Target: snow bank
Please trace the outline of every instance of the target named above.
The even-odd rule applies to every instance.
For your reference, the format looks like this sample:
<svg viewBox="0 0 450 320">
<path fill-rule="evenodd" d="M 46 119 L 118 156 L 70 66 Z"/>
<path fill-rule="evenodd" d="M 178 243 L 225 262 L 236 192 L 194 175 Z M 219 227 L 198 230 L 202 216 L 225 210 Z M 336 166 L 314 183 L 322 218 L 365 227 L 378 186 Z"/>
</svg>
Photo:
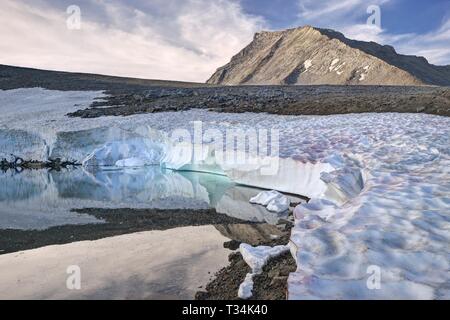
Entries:
<svg viewBox="0 0 450 320">
<path fill-rule="evenodd" d="M 88 163 L 112 165 L 121 164 L 132 158 L 147 164 L 157 162 L 166 167 L 181 170 L 196 170 L 222 174 L 241 184 L 311 197 L 312 203 L 296 208 L 296 224 L 292 234 L 293 254 L 297 260 L 298 270 L 289 278 L 289 298 L 294 299 L 312 298 L 333 299 L 359 297 L 370 298 L 445 298 L 450 296 L 449 282 L 450 240 L 450 138 L 450 118 L 421 114 L 361 114 L 326 116 L 282 116 L 262 114 L 227 114 L 196 110 L 182 112 L 138 115 L 127 117 L 104 117 L 99 119 L 68 119 L 65 114 L 87 106 L 96 97 L 101 97 L 101 93 L 48 91 L 40 89 L 0 90 L 0 157 L 12 153 L 29 158 L 39 159 L 61 156 Z M 279 129 L 279 154 L 269 154 L 252 166 L 231 165 L 215 160 L 214 151 L 206 140 L 203 146 L 193 145 L 191 141 L 175 144 L 164 134 L 181 129 L 193 134 L 195 121 L 202 121 L 204 130 L 213 129 L 223 134 L 228 128 L 253 129 Z M 374 265 L 381 270 L 381 289 L 371 290 L 365 284 Z M 276 169 L 270 174 L 262 174 L 263 169 L 271 164 Z"/>
<path fill-rule="evenodd" d="M 247 244 L 240 244 L 240 252 L 244 260 L 249 266 L 252 270 L 251 273 L 247 274 L 245 279 L 239 288 L 238 293 L 238 297 L 242 299 L 248 299 L 252 297 L 253 283 L 253 277 L 262 273 L 263 272 L 263 268 L 271 258 L 274 258 L 280 255 L 289 250 L 289 246 L 279 246 L 271 247 L 265 246 L 253 247 Z"/>
</svg>

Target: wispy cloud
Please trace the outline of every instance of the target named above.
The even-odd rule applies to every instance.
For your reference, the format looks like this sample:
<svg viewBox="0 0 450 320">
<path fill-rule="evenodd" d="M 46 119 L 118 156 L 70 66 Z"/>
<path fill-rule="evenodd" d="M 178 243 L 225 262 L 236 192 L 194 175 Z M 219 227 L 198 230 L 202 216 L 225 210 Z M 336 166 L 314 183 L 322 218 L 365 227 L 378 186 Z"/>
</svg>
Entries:
<svg viewBox="0 0 450 320">
<path fill-rule="evenodd" d="M 372 25 L 367 25 L 365 22 L 368 16 L 366 8 L 370 5 L 378 5 L 382 9 L 384 5 L 394 2 L 396 0 L 321 0 L 317 1 L 309 0 L 299 0 L 299 23 L 335 29 L 343 33 L 350 38 L 363 41 L 373 41 L 383 44 L 388 44 L 394 46 L 399 53 L 424 56 L 432 63 L 437 64 L 450 64 L 450 17 L 444 18 L 440 27 L 435 30 L 421 34 L 412 33 L 404 34 L 393 33 L 389 30 L 383 28 L 383 24 L 379 27 Z"/>
<path fill-rule="evenodd" d="M 299 21 L 304 24 L 310 24 L 316 26 L 325 26 L 338 29 L 342 27 L 363 21 L 367 14 L 366 10 L 369 5 L 381 5 L 389 2 L 391 0 L 374 0 L 370 1 L 364 0 L 298 0 L 299 14 Z"/>
<path fill-rule="evenodd" d="M 420 56 L 424 56 L 431 62 L 439 65 L 450 64 L 450 17 L 446 17 L 439 29 L 420 35 L 414 34 L 402 40 L 395 42 L 399 52 L 415 54 Z"/>
<path fill-rule="evenodd" d="M 133 1 L 84 0 L 80 1 L 82 16 L 82 30 L 67 30 L 66 25 L 67 14 L 60 0 L 56 7 L 51 0 L 40 0 L 31 2 L 24 0 L 2 0 L 0 15 L 1 26 L 0 31 L 0 63 L 49 69 L 100 73 L 148 78 L 171 79 L 190 81 L 205 81 L 217 67 L 227 62 L 229 58 L 250 42 L 253 34 L 264 26 L 263 19 L 245 14 L 237 1 L 227 0 L 175 0 Z"/>
<path fill-rule="evenodd" d="M 336 16 L 346 14 L 351 11 L 353 8 L 361 5 L 363 1 L 361 0 L 335 0 L 323 1 L 303 0 L 299 2 L 300 13 L 299 11 L 299 17 L 308 21 L 315 21 L 325 16 L 325 17 L 329 18 L 330 15 Z"/>
<path fill-rule="evenodd" d="M 441 65 L 450 64 L 450 31 L 449 20 L 436 30 L 422 34 L 411 33 L 405 34 L 394 34 L 379 28 L 362 24 L 344 27 L 340 30 L 347 36 L 354 39 L 365 41 L 374 41 L 383 44 L 388 44 L 394 46 L 397 52 L 404 54 L 414 55 L 426 57 L 429 62 L 434 64 Z"/>
</svg>

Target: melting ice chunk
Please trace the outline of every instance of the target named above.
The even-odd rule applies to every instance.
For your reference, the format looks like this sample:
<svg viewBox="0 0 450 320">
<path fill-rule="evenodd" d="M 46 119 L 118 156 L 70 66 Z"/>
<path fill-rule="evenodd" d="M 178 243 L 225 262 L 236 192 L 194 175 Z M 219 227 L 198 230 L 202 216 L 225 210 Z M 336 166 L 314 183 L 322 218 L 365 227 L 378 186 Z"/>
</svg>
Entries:
<svg viewBox="0 0 450 320">
<path fill-rule="evenodd" d="M 309 70 L 309 69 L 312 65 L 312 60 L 309 59 L 305 61 L 304 64 L 305 72 Z"/>
<path fill-rule="evenodd" d="M 281 195 L 279 192 L 272 190 L 274 191 L 265 191 L 260 193 L 256 196 L 250 199 L 250 203 L 264 205 L 262 206 L 267 206 L 270 202 Z"/>
<path fill-rule="evenodd" d="M 250 273 L 248 273 L 245 279 L 241 284 L 238 291 L 238 297 L 242 299 L 250 299 L 253 295 L 252 291 L 253 289 L 254 281 L 253 283 L 253 278 L 254 274 Z"/>
<path fill-rule="evenodd" d="M 272 212 L 281 213 L 286 211 L 289 210 L 290 204 L 290 200 L 285 196 L 283 195 L 274 199 L 267 205 L 267 209 Z"/>
<path fill-rule="evenodd" d="M 266 206 L 269 211 L 280 213 L 288 210 L 290 205 L 290 200 L 285 196 L 277 191 L 274 190 L 270 191 L 265 191 L 260 193 L 256 196 L 250 199 L 250 203 Z"/>
<path fill-rule="evenodd" d="M 238 294 L 239 298 L 244 299 L 248 299 L 252 297 L 253 283 L 253 277 L 256 275 L 261 274 L 266 263 L 272 258 L 273 258 L 278 256 L 291 249 L 288 245 L 284 245 L 272 247 L 266 246 L 253 247 L 247 244 L 240 244 L 240 251 L 243 257 L 244 261 L 248 264 L 251 269 L 251 273 L 247 274 L 245 279 L 242 283 L 239 288 Z"/>
</svg>

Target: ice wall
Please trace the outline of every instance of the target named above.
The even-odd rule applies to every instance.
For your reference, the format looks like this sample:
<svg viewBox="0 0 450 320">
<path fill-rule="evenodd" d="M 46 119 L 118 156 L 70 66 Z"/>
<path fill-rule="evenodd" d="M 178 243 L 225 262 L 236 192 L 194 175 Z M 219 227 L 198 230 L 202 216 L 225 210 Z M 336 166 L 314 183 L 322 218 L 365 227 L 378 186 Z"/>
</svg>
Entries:
<svg viewBox="0 0 450 320">
<path fill-rule="evenodd" d="M 85 166 L 137 166 L 158 164 L 169 169 L 201 171 L 226 175 L 237 183 L 301 195 L 313 198 L 326 196 L 340 203 L 359 191 L 361 183 L 354 185 L 351 176 L 338 170 L 348 170 L 348 160 L 338 153 L 325 153 L 319 149 L 320 142 L 306 153 L 302 150 L 296 150 L 301 145 L 296 141 L 292 141 L 292 125 L 284 126 L 282 116 L 273 122 L 269 120 L 267 115 L 248 115 L 238 120 L 235 115 L 223 115 L 200 111 L 152 114 L 124 117 L 103 117 L 99 119 L 68 118 L 66 114 L 78 109 L 88 107 L 93 100 L 103 98 L 102 92 L 60 92 L 36 88 L 0 91 L 0 111 L 2 115 L 0 122 L 0 158 L 9 158 L 11 153 L 26 159 L 43 160 L 59 158 L 77 161 Z M 195 133 L 195 124 L 202 122 L 202 133 L 214 130 L 225 137 L 228 129 L 261 130 L 273 128 L 282 132 L 282 145 L 278 153 L 274 155 L 269 152 L 250 156 L 254 161 L 250 164 L 231 161 L 227 161 L 228 154 L 234 155 L 240 152 L 233 147 L 224 146 L 224 157 L 217 157 L 217 147 L 205 138 L 200 141 L 194 141 Z M 180 130 L 186 131 L 193 140 L 186 140 L 181 143 L 172 139 L 174 133 Z M 332 182 L 348 175 L 347 185 Z M 300 118 L 300 122 L 310 122 L 310 118 Z M 334 173 L 328 177 L 323 177 L 323 173 Z M 272 169 L 268 174 L 263 172 L 268 168 Z M 302 141 L 307 147 L 310 142 Z M 269 140 L 267 148 L 272 147 Z M 348 188 L 341 191 L 341 186 Z M 359 171 L 357 167 L 356 177 Z"/>
</svg>

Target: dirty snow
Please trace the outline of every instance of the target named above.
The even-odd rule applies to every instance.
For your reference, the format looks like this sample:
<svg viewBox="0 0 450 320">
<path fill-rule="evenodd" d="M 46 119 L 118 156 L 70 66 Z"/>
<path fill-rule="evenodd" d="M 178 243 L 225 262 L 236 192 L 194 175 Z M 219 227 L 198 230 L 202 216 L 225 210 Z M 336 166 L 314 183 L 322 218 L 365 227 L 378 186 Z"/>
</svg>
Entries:
<svg viewBox="0 0 450 320">
<path fill-rule="evenodd" d="M 244 261 L 248 264 L 251 269 L 251 273 L 247 273 L 245 280 L 241 284 L 238 291 L 238 297 L 242 299 L 248 299 L 252 297 L 253 284 L 253 280 L 254 276 L 261 274 L 263 272 L 263 268 L 270 259 L 278 256 L 289 250 L 289 246 L 279 246 L 271 247 L 265 246 L 253 247 L 247 244 L 241 244 L 239 249 Z"/>
<path fill-rule="evenodd" d="M 225 174 L 237 183 L 308 196 L 313 201 L 296 209 L 291 251 L 298 262 L 298 270 L 289 277 L 289 299 L 344 299 L 348 298 L 389 299 L 410 298 L 445 299 L 450 297 L 450 118 L 421 114 L 360 114 L 325 116 L 282 116 L 262 114 L 219 114 L 203 110 L 93 119 L 68 119 L 65 114 L 87 106 L 96 97 L 101 97 L 101 93 L 48 91 L 41 89 L 19 89 L 0 93 L 0 156 L 13 153 L 42 160 L 49 156 L 65 156 L 81 161 L 90 157 L 105 164 L 116 165 L 117 161 L 142 157 L 145 163 L 155 161 L 176 169 L 194 169 Z M 238 167 L 221 167 L 222 163 L 191 165 L 190 157 L 178 157 L 180 150 L 171 148 L 160 134 L 178 128 L 192 129 L 194 121 L 203 121 L 203 129 L 213 128 L 223 132 L 228 128 L 279 129 L 280 140 L 279 153 L 268 157 L 269 163 L 277 163 L 275 175 L 262 175 L 260 170 L 243 170 Z M 373 265 L 381 269 L 380 290 L 370 290 L 366 284 L 370 276 L 367 272 Z M 120 152 L 101 153 L 102 148 L 115 142 Z M 204 160 L 210 160 L 211 150 L 206 150 Z M 132 147 L 132 140 L 138 148 Z"/>
</svg>

